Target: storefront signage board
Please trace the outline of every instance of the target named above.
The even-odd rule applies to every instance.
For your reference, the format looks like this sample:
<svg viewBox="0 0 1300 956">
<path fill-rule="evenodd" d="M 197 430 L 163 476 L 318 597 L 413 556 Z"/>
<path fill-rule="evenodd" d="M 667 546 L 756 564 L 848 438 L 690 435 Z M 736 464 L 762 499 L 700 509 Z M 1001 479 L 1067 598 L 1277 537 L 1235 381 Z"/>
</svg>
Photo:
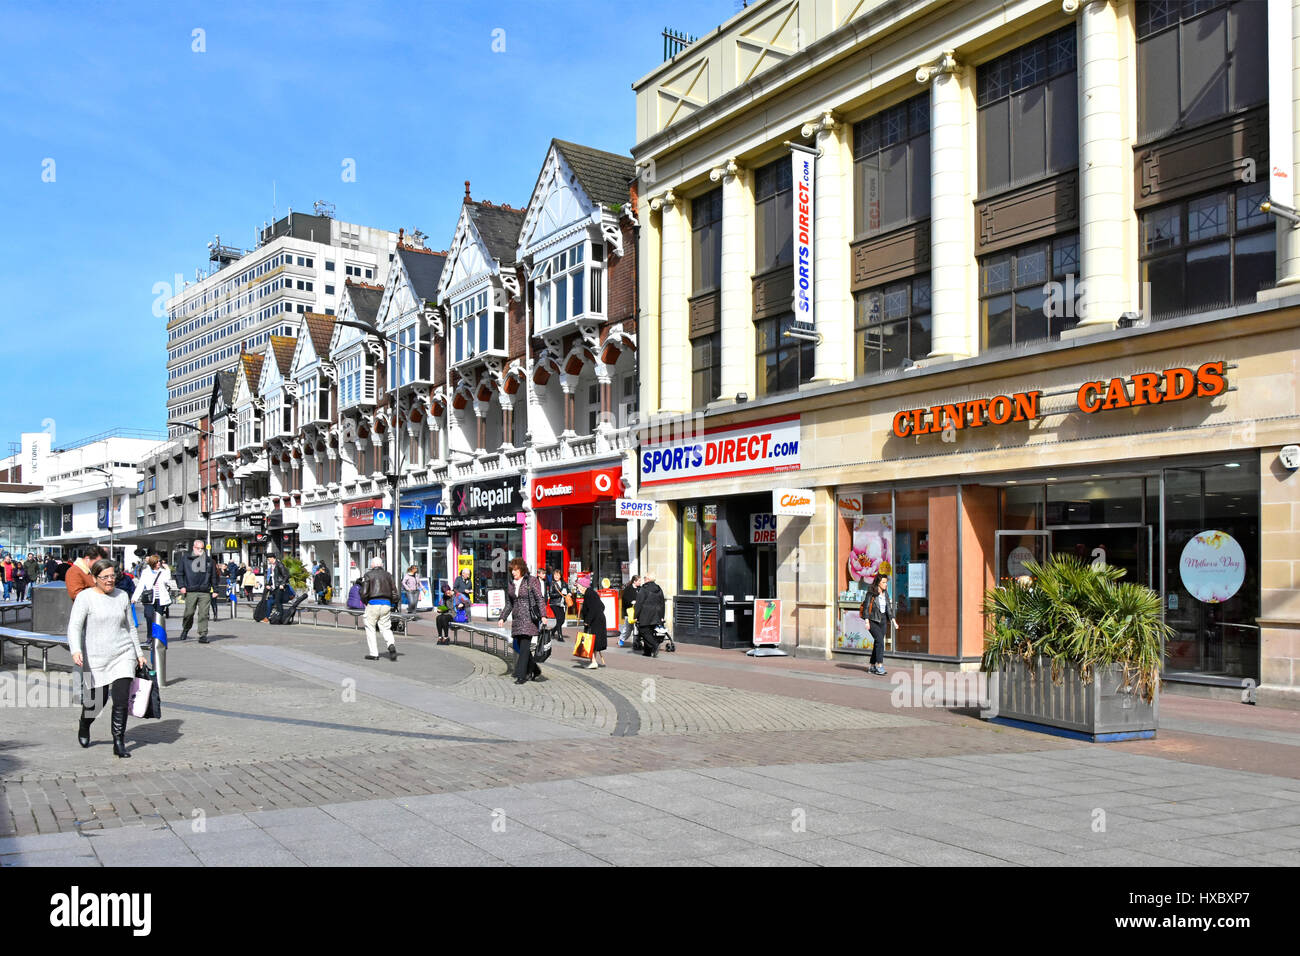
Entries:
<svg viewBox="0 0 1300 956">
<path fill-rule="evenodd" d="M 809 517 L 815 515 L 815 504 L 811 490 L 804 489 L 778 488 L 773 490 L 773 514 L 780 516 L 796 516 Z"/>
<path fill-rule="evenodd" d="M 456 486 L 451 491 L 451 510 L 447 523 L 449 529 L 513 526 L 518 524 L 518 517 L 524 502 L 517 475 L 500 479 Z"/>
<path fill-rule="evenodd" d="M 300 536 L 303 541 L 314 541 L 331 540 L 337 537 L 334 505 L 323 508 L 311 509 L 303 508 L 302 513 L 302 525 L 300 531 Z"/>
<path fill-rule="evenodd" d="M 616 500 L 617 518 L 621 520 L 627 520 L 654 521 L 658 519 L 658 503 L 654 501 L 635 499 L 620 498 Z"/>
<path fill-rule="evenodd" d="M 344 527 L 351 527 L 374 525 L 374 511 L 382 506 L 382 498 L 371 498 L 344 504 Z"/>
<path fill-rule="evenodd" d="M 237 551 L 240 547 L 240 543 L 238 538 L 228 538 L 225 539 L 225 550 L 230 551 Z"/>
<path fill-rule="evenodd" d="M 768 513 L 751 514 L 750 523 L 750 544 L 776 544 L 777 540 L 776 523 L 776 515 Z"/>
<path fill-rule="evenodd" d="M 429 535 L 444 536 L 449 535 L 448 517 L 444 515 L 427 514 L 425 517 L 425 530 Z"/>
<path fill-rule="evenodd" d="M 535 477 L 531 484 L 531 495 L 535 507 L 545 507 L 590 504 L 603 500 L 616 499 L 622 488 L 622 470 L 620 466 L 596 470 Z"/>
<path fill-rule="evenodd" d="M 800 466 L 800 417 L 796 415 L 708 430 L 700 434 L 683 437 L 666 436 L 643 443 L 639 456 L 642 486 L 652 486 L 714 478 L 798 470 Z"/>
<path fill-rule="evenodd" d="M 1170 368 L 1160 372 L 1135 373 L 1127 377 L 1114 377 L 1107 381 L 1096 380 L 1083 383 L 1074 394 L 1077 411 L 1089 414 L 1112 410 L 1170 403 L 1195 398 L 1215 397 L 1225 392 L 1227 387 L 1223 360 L 1203 363 L 1195 370 L 1185 367 Z M 1044 393 L 1034 390 L 899 411 L 894 415 L 892 429 L 895 436 L 902 438 L 987 426 L 1034 420 L 1041 416 L 1040 401 Z"/>
</svg>

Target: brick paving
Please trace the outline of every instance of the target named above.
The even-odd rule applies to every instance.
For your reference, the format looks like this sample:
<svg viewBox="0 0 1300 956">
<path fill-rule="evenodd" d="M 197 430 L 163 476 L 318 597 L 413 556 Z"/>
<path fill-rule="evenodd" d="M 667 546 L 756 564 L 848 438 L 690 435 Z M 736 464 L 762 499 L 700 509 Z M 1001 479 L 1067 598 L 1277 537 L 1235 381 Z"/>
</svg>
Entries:
<svg viewBox="0 0 1300 956">
<path fill-rule="evenodd" d="M 652 661 L 611 648 L 609 669 L 573 670 L 565 643 L 545 668 L 547 681 L 514 686 L 503 662 L 482 652 L 406 639 L 398 662 L 363 662 L 359 635 L 317 628 L 269 629 L 246 622 L 222 622 L 213 645 L 174 644 L 162 721 L 132 721 L 133 760 L 116 761 L 106 741 L 84 751 L 74 743 L 75 709 L 8 707 L 0 753 L 0 864 L 121 862 L 108 831 L 160 834 L 155 860 L 172 863 L 471 862 L 804 862 L 1044 862 L 1076 851 L 1092 864 L 1120 862 L 1132 844 L 1088 838 L 1077 811 L 1103 808 L 1132 836 L 1161 837 L 1162 861 L 1300 863 L 1295 716 L 1203 701 L 1161 707 L 1186 727 L 1153 741 L 1103 747 L 985 724 L 958 710 L 894 708 L 888 681 L 826 662 L 788 659 L 759 661 L 691 646 Z M 415 850 L 382 825 L 343 861 L 335 839 L 356 821 L 440 806 L 464 809 L 488 799 L 527 832 L 517 843 L 473 830 L 491 819 L 452 825 L 427 813 L 431 842 Z M 300 845 L 255 822 L 301 815 L 317 829 Z M 1222 770 L 1226 744 L 1235 747 L 1237 764 L 1273 763 L 1269 775 Z M 556 819 L 523 822 L 552 793 L 569 793 L 568 805 L 537 812 Z M 621 800 L 603 831 L 582 807 Z M 807 830 L 789 831 L 792 808 L 805 810 Z M 853 820 L 891 809 L 865 830 Z M 1053 819 L 1083 843 L 1070 845 Z"/>
</svg>

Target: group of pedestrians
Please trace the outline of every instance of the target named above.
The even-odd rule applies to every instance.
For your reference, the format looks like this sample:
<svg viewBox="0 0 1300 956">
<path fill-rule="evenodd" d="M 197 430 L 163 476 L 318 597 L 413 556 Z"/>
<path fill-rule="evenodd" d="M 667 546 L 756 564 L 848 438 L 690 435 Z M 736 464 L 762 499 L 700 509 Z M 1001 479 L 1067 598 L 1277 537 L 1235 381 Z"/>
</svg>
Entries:
<svg viewBox="0 0 1300 956">
<path fill-rule="evenodd" d="M 6 553 L 0 559 L 0 581 L 3 587 L 3 600 L 7 602 L 26 600 L 28 589 L 41 581 L 42 567 L 34 555 L 29 554 L 25 558 Z M 47 576 L 46 580 L 54 580 Z"/>
</svg>

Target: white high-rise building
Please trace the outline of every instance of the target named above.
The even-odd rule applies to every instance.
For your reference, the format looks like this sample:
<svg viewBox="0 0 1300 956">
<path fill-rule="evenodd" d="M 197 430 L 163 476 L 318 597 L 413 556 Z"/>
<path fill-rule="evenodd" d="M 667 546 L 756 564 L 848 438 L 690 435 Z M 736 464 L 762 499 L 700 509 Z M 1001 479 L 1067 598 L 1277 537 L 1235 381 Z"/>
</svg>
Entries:
<svg viewBox="0 0 1300 956">
<path fill-rule="evenodd" d="M 273 335 L 294 335 L 305 312 L 334 314 L 347 279 L 376 284 L 384 283 L 397 241 L 397 233 L 339 221 L 328 215 L 291 213 L 260 232 L 258 248 L 248 251 L 210 242 L 211 270 L 168 300 L 167 418 L 197 425 L 207 410 L 214 373 L 233 365 L 241 352 L 260 348 Z M 170 426 L 173 437 L 186 429 Z"/>
</svg>

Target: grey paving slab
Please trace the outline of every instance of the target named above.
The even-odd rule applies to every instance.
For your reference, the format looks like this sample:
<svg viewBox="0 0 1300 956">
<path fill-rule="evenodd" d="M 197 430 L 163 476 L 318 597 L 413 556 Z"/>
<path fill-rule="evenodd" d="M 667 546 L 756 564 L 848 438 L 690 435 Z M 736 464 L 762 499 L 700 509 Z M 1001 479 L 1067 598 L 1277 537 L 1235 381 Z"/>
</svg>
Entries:
<svg viewBox="0 0 1300 956">
<path fill-rule="evenodd" d="M 235 846 L 229 847 L 219 847 L 198 852 L 197 857 L 202 865 L 213 867 L 247 868 L 276 867 L 301 867 L 307 865 L 287 849 L 277 845 L 273 848 Z"/>
<path fill-rule="evenodd" d="M 512 861 L 512 866 L 525 867 L 608 867 L 613 865 L 597 857 L 574 848 L 546 852 L 538 854 L 522 856 Z"/>
<path fill-rule="evenodd" d="M 68 848 L 26 852 L 0 856 L 0 868 L 13 867 L 99 867 L 103 864 L 88 847 L 84 852 Z"/>
<path fill-rule="evenodd" d="M 270 646 L 243 645 L 222 650 L 335 685 L 354 680 L 357 693 L 432 715 L 495 737 L 518 741 L 546 740 L 598 735 L 596 731 L 580 729 L 455 695 L 421 682 L 359 666 L 335 661 L 306 651 Z"/>
<path fill-rule="evenodd" d="M 368 840 L 354 839 L 343 841 L 332 839 L 303 839 L 285 845 L 285 849 L 308 866 L 406 866 L 397 856 L 382 849 Z"/>
<path fill-rule="evenodd" d="M 704 857 L 712 866 L 741 868 L 758 867 L 799 867 L 816 865 L 811 862 L 764 847 L 752 847 L 747 849 Z"/>
</svg>

